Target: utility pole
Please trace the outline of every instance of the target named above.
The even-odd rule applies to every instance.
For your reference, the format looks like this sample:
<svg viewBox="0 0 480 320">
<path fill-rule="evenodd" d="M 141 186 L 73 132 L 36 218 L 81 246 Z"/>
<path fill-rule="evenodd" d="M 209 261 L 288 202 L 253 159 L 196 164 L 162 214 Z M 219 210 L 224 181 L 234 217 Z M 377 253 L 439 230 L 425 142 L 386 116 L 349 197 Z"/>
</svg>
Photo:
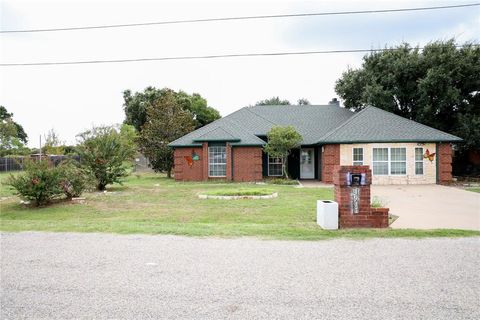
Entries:
<svg viewBox="0 0 480 320">
<path fill-rule="evenodd" d="M 39 140 L 40 144 L 39 151 L 39 159 L 41 162 L 42 152 L 42 137 L 40 133 Z"/>
</svg>

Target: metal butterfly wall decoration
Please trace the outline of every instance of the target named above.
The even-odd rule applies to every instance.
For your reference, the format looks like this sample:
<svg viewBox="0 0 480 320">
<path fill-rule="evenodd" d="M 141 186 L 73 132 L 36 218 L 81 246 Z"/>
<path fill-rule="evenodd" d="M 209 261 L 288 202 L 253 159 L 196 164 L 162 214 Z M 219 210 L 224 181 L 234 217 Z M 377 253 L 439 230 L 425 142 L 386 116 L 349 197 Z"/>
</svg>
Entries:
<svg viewBox="0 0 480 320">
<path fill-rule="evenodd" d="M 424 155 L 424 158 L 430 160 L 428 161 L 433 162 L 434 158 L 436 154 L 437 153 L 429 153 L 431 152 L 427 149 Z"/>
<path fill-rule="evenodd" d="M 193 160 L 191 156 L 184 156 L 185 159 L 187 163 L 190 167 L 193 165 Z"/>
</svg>

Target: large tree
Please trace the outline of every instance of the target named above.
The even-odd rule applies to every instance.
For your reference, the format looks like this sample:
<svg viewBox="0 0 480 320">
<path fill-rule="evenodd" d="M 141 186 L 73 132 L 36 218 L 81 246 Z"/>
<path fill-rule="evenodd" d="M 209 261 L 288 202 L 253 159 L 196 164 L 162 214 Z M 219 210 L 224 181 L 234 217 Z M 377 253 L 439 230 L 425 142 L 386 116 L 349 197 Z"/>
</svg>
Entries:
<svg viewBox="0 0 480 320">
<path fill-rule="evenodd" d="M 13 120 L 13 114 L 8 112 L 4 106 L 0 106 L 0 156 L 11 155 L 29 154 L 29 149 L 24 145 L 27 141 L 27 136 L 22 126 L 17 123 Z"/>
<path fill-rule="evenodd" d="M 142 131 L 138 140 L 141 151 L 149 160 L 151 167 L 157 172 L 167 172 L 167 176 L 171 178 L 171 173 L 173 165 L 173 150 L 167 145 L 172 141 L 194 130 L 196 124 L 191 115 L 191 112 L 182 107 L 175 92 L 170 90 L 165 92 L 146 109 L 147 114 L 146 121 L 142 128 Z"/>
<path fill-rule="evenodd" d="M 405 44 L 379 52 L 372 53 L 365 56 L 361 68 L 347 70 L 337 82 L 335 89 L 344 102 L 345 107 L 356 110 L 360 110 L 367 106 L 372 105 L 438 129 L 464 138 L 463 149 L 480 149 L 480 49 L 478 45 L 469 44 L 459 47 L 454 40 L 431 42 L 422 49 Z"/>
<path fill-rule="evenodd" d="M 27 143 L 28 139 L 28 137 L 24 130 L 22 126 L 13 120 L 13 113 L 9 113 L 5 107 L 0 105 L 0 121 L 4 121 L 5 120 L 10 119 L 16 128 L 16 136 L 21 142 L 26 143 Z"/>
<path fill-rule="evenodd" d="M 209 106 L 206 99 L 200 96 L 200 94 L 194 93 L 190 95 L 183 91 L 176 92 L 167 88 L 160 89 L 153 87 L 146 87 L 143 92 L 137 92 L 133 94 L 130 90 L 125 90 L 123 93 L 124 103 L 123 105 L 126 117 L 124 122 L 134 126 L 138 132 L 142 132 L 143 126 L 147 120 L 147 110 L 150 106 L 154 105 L 156 101 L 168 93 L 168 94 L 172 94 L 178 105 L 183 109 L 190 112 L 191 117 L 195 124 L 195 128 L 201 127 L 211 122 L 220 118 L 219 112 L 215 109 Z"/>
</svg>

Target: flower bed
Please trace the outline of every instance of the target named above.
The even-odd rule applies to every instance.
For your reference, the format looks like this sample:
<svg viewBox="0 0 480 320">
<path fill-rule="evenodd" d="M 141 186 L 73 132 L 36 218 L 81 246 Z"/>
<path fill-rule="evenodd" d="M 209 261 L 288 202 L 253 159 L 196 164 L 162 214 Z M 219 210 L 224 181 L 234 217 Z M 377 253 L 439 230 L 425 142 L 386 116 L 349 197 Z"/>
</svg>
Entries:
<svg viewBox="0 0 480 320">
<path fill-rule="evenodd" d="M 216 190 L 204 193 L 199 195 L 199 199 L 220 199 L 224 200 L 239 199 L 269 199 L 277 197 L 278 193 L 272 191 L 267 189 L 241 189 L 237 190 L 231 189 L 233 190 Z"/>
</svg>

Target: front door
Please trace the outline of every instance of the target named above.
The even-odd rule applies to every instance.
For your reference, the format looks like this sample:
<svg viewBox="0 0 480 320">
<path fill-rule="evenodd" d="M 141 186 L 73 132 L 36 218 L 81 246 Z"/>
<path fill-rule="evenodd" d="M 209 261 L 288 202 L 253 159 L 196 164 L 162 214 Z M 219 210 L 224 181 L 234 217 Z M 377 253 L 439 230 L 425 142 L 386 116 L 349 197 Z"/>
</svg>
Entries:
<svg viewBox="0 0 480 320">
<path fill-rule="evenodd" d="M 315 167 L 314 162 L 315 164 L 314 157 L 314 149 L 312 148 L 302 148 L 300 151 L 300 178 L 303 179 L 314 179 L 315 175 L 314 168 Z"/>
</svg>

